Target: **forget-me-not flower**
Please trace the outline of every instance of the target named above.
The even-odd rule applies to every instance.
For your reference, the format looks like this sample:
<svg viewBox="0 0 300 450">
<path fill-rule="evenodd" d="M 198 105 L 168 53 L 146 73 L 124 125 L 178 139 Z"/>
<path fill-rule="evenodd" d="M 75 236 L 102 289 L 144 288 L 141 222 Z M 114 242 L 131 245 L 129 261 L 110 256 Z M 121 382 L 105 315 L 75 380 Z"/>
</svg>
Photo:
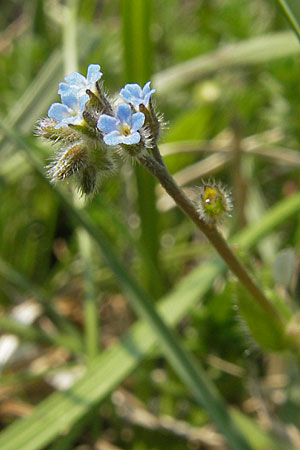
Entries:
<svg viewBox="0 0 300 450">
<path fill-rule="evenodd" d="M 88 94 L 84 94 L 80 96 L 76 95 L 74 92 L 70 91 L 60 95 L 61 97 L 62 103 L 53 103 L 50 107 L 48 111 L 48 116 L 58 122 L 55 126 L 55 128 L 60 128 L 66 126 L 70 124 L 79 125 L 83 120 L 83 116 L 82 116 L 86 103 L 89 98 Z"/>
<path fill-rule="evenodd" d="M 148 106 L 151 96 L 156 90 L 150 88 L 150 81 L 148 81 L 142 89 L 140 85 L 135 83 L 127 84 L 121 89 L 120 94 L 123 99 L 124 100 L 129 103 L 132 104 L 135 109 L 139 109 L 139 107 L 142 103 L 145 107 L 149 107 Z"/>
<path fill-rule="evenodd" d="M 126 103 L 121 103 L 117 105 L 116 114 L 116 118 L 105 114 L 101 115 L 97 123 L 97 127 L 105 134 L 103 138 L 105 143 L 110 146 L 114 146 L 120 144 L 124 144 L 131 145 L 139 143 L 141 138 L 140 134 L 138 131 L 144 124 L 145 117 L 142 112 L 132 113 L 130 106 Z"/>
<path fill-rule="evenodd" d="M 77 72 L 74 72 L 64 77 L 65 81 L 60 83 L 59 84 L 58 94 L 62 95 L 71 91 L 78 96 L 85 95 L 87 89 L 91 90 L 92 92 L 96 91 L 96 82 L 100 80 L 102 73 L 100 70 L 100 65 L 96 64 L 89 64 L 87 71 L 87 76 L 85 77 L 81 74 Z"/>
</svg>

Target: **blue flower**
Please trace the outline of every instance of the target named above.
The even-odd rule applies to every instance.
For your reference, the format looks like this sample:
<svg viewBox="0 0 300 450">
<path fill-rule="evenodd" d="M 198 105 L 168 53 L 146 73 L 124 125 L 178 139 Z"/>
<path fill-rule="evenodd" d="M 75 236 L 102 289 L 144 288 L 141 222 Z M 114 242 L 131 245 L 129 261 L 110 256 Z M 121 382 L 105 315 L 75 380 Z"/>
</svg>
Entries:
<svg viewBox="0 0 300 450">
<path fill-rule="evenodd" d="M 116 113 L 116 118 L 105 114 L 101 115 L 97 123 L 97 127 L 104 133 L 104 141 L 107 145 L 112 146 L 120 144 L 125 144 L 130 145 L 137 144 L 140 140 L 141 137 L 138 131 L 144 124 L 145 117 L 143 113 L 139 112 L 133 114 L 129 105 L 125 103 L 121 103 L 117 106 Z"/>
<path fill-rule="evenodd" d="M 71 92 L 79 96 L 86 94 L 86 90 L 88 89 L 94 92 L 96 89 L 95 83 L 101 78 L 102 74 L 100 71 L 100 66 L 96 64 L 89 64 L 87 71 L 87 77 L 85 77 L 81 74 L 77 72 L 74 72 L 64 77 L 65 82 L 59 83 L 59 87 L 58 94 L 62 95 L 63 94 Z"/>
<path fill-rule="evenodd" d="M 138 84 L 126 84 L 124 88 L 121 89 L 120 94 L 123 99 L 124 100 L 129 103 L 132 104 L 135 109 L 139 109 L 139 105 L 142 104 L 146 107 L 148 107 L 151 95 L 155 92 L 155 89 L 150 89 L 150 81 L 148 81 L 142 89 Z"/>
<path fill-rule="evenodd" d="M 55 126 L 55 128 L 58 128 L 66 126 L 70 124 L 78 125 L 84 120 L 82 115 L 86 103 L 89 98 L 88 94 L 84 94 L 80 97 L 72 92 L 62 93 L 61 96 L 62 103 L 53 103 L 50 107 L 48 111 L 48 116 L 58 122 Z"/>
</svg>

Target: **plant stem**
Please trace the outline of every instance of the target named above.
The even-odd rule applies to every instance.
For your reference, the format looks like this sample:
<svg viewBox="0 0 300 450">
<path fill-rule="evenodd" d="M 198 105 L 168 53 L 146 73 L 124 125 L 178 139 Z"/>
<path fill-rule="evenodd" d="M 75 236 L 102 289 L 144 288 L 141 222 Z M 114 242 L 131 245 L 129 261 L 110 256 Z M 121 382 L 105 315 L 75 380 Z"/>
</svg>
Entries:
<svg viewBox="0 0 300 450">
<path fill-rule="evenodd" d="M 267 313 L 271 315 L 282 324 L 282 320 L 277 311 L 254 280 L 247 269 L 235 255 L 229 246 L 226 241 L 218 231 L 214 225 L 208 224 L 201 218 L 194 204 L 178 186 L 164 165 L 160 164 L 148 152 L 144 151 L 137 157 L 140 162 L 150 173 L 158 179 L 161 184 L 176 203 L 197 226 L 204 234 L 239 280 L 252 295 L 259 304 Z"/>
</svg>

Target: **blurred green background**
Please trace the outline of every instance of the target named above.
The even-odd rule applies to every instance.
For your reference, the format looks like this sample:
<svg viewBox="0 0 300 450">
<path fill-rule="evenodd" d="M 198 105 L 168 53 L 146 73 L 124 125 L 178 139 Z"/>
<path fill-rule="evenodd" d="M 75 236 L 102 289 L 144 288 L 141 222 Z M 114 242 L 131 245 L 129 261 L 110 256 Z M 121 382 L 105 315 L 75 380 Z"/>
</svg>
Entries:
<svg viewBox="0 0 300 450">
<path fill-rule="evenodd" d="M 155 104 L 167 123 L 159 146 L 170 171 L 189 195 L 194 196 L 193 187 L 212 177 L 227 186 L 232 193 L 235 209 L 219 228 L 254 272 L 265 291 L 277 294 L 295 311 L 299 305 L 300 198 L 297 193 L 299 185 L 300 46 L 277 2 L 263 0 L 138 0 L 102 1 L 14 0 L 1 4 L 0 61 L 0 192 L 0 371 L 0 447 L 4 450 L 62 449 L 133 450 L 232 448 L 177 375 L 163 354 L 151 329 L 134 314 L 122 285 L 122 274 L 108 266 L 99 249 L 105 236 L 125 272 L 132 273 L 139 286 L 150 294 L 165 321 L 172 326 L 184 347 L 203 365 L 207 379 L 215 385 L 252 448 L 264 450 L 300 448 L 299 375 L 297 364 L 289 353 L 277 353 L 258 347 L 240 316 L 231 275 L 225 271 L 208 243 L 142 168 L 120 161 L 118 174 L 104 181 L 98 194 L 84 204 L 72 201 L 71 182 L 61 192 L 49 184 L 43 169 L 54 150 L 33 136 L 37 119 L 46 115 L 50 103 L 58 101 L 57 86 L 78 56 L 78 70 L 84 74 L 89 63 L 100 63 L 106 90 L 114 94 L 127 82 L 143 83 L 150 79 L 156 89 Z"/>
</svg>

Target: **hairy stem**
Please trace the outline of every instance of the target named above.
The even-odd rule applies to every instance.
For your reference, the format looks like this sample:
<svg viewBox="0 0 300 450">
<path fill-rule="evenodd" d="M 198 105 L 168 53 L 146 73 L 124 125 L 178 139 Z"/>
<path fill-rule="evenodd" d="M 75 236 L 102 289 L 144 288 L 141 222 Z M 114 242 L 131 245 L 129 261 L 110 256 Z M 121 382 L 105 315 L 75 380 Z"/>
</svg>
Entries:
<svg viewBox="0 0 300 450">
<path fill-rule="evenodd" d="M 161 164 L 148 153 L 144 150 L 138 157 L 139 162 L 154 176 L 156 177 L 169 195 L 173 198 L 176 203 L 197 226 L 204 234 L 220 255 L 227 265 L 245 287 L 252 295 L 264 310 L 280 322 L 282 322 L 281 318 L 277 311 L 272 304 L 266 297 L 261 289 L 256 283 L 247 269 L 235 255 L 225 240 L 214 225 L 208 224 L 200 218 L 199 214 L 194 204 L 178 186 L 164 165 Z"/>
</svg>

